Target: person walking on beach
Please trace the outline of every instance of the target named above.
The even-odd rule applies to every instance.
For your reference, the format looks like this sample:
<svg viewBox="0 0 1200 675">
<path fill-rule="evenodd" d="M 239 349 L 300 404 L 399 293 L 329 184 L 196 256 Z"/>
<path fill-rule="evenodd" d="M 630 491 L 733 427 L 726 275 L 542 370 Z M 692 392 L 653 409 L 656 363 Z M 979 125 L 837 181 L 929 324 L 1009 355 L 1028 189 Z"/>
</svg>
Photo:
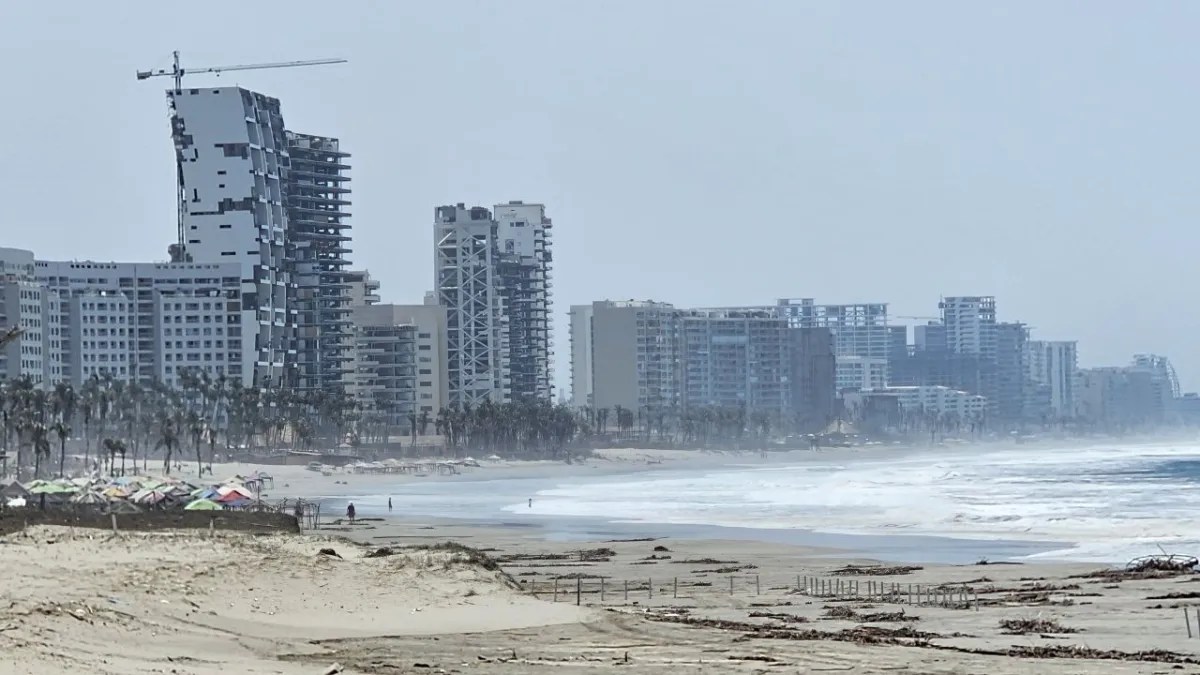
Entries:
<svg viewBox="0 0 1200 675">
<path fill-rule="evenodd" d="M 353 503 L 349 503 L 347 507 L 346 512 L 348 520 L 352 523 L 355 521 L 355 507 Z"/>
<path fill-rule="evenodd" d="M 529 498 L 528 503 L 528 507 L 531 508 L 532 508 L 532 498 Z"/>
<path fill-rule="evenodd" d="M 391 511 L 393 507 L 392 502 L 392 500 L 389 496 L 387 507 L 388 505 L 388 510 Z"/>
</svg>

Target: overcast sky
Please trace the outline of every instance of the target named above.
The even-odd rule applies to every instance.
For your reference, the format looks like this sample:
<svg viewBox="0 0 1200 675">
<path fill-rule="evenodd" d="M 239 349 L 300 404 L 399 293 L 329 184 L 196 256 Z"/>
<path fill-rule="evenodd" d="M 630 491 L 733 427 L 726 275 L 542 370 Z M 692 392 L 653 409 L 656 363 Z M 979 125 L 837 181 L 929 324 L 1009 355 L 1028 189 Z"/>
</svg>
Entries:
<svg viewBox="0 0 1200 675">
<path fill-rule="evenodd" d="M 173 48 L 192 66 L 343 57 L 347 65 L 196 76 L 187 81 L 198 86 L 239 84 L 281 98 L 288 128 L 338 137 L 353 155 L 353 262 L 382 280 L 384 301 L 419 302 L 432 281 L 432 208 L 445 203 L 492 204 L 513 199 L 545 202 L 554 221 L 557 368 L 562 386 L 569 358 L 565 316 L 568 305 L 603 299 L 657 299 L 683 306 L 772 303 L 777 297 L 813 297 L 824 303 L 887 301 L 894 315 L 934 316 L 939 295 L 995 294 L 1001 319 L 1027 321 L 1038 339 L 1079 339 L 1081 365 L 1121 365 L 1135 352 L 1164 353 L 1174 361 L 1186 389 L 1200 385 L 1197 234 L 1198 2 L 1056 2 L 540 1 L 320 2 L 7 1 L 0 3 L 0 45 L 5 95 L 0 110 L 0 244 L 32 249 L 44 259 L 164 260 L 175 229 L 174 173 L 163 78 L 136 82 L 135 70 L 168 67 Z"/>
</svg>

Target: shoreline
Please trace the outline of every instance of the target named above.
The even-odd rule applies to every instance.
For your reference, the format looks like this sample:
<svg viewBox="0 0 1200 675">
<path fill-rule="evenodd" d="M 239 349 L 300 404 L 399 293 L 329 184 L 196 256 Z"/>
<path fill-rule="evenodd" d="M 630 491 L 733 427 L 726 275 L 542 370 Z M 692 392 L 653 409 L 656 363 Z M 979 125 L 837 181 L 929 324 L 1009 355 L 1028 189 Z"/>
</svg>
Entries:
<svg viewBox="0 0 1200 675">
<path fill-rule="evenodd" d="M 228 464 L 215 466 L 216 476 L 262 470 L 275 474 L 275 485 L 264 492 L 267 500 L 298 497 L 326 504 L 323 519 L 339 517 L 347 502 L 354 501 L 360 518 L 385 517 L 397 527 L 422 527 L 434 522 L 449 526 L 517 527 L 526 537 L 554 541 L 587 541 L 605 537 L 637 537 L 662 531 L 676 537 L 700 540 L 722 539 L 830 548 L 890 561 L 957 563 L 1010 560 L 1052 564 L 1079 559 L 1068 553 L 1080 544 L 1067 538 L 1013 536 L 982 531 L 966 536 L 936 533 L 906 533 L 902 527 L 891 533 L 823 529 L 819 518 L 799 527 L 759 527 L 699 522 L 658 522 L 585 515 L 544 515 L 524 512 L 525 501 L 539 492 L 564 486 L 597 485 L 698 476 L 719 472 L 875 461 L 963 452 L 961 447 L 867 446 L 863 447 L 777 452 L 744 451 L 704 452 L 676 450 L 614 449 L 572 464 L 549 461 L 501 461 L 455 475 L 432 475 L 424 477 L 402 474 L 377 475 L 334 472 L 330 477 L 295 466 Z M 1066 450 L 1060 443 L 1039 444 L 996 443 L 978 446 L 980 451 L 1043 453 L 1047 450 Z M 1179 441 L 1146 438 L 1138 447 L 1175 446 Z M 1112 448 L 1112 444 L 1081 438 L 1075 447 Z M 1106 562 L 1120 564 L 1126 560 L 1113 556 Z M 393 512 L 386 510 L 389 496 L 394 500 Z"/>
</svg>

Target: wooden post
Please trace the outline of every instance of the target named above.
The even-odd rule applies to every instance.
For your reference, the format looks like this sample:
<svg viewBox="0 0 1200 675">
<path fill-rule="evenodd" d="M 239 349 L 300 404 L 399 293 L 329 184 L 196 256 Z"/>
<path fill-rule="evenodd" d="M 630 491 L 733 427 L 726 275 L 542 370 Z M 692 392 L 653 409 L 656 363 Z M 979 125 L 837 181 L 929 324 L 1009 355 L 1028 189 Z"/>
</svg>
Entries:
<svg viewBox="0 0 1200 675">
<path fill-rule="evenodd" d="M 605 599 L 605 578 L 601 576 L 600 581 L 600 597 L 602 604 Z"/>
<path fill-rule="evenodd" d="M 798 592 L 807 592 L 806 584 L 802 586 L 801 581 L 801 575 L 797 575 L 797 579 L 796 586 Z M 805 579 L 806 581 L 806 576 Z"/>
<path fill-rule="evenodd" d="M 648 578 L 648 597 L 652 599 L 653 597 L 653 585 L 652 578 Z"/>
<path fill-rule="evenodd" d="M 558 581 L 559 581 L 558 577 L 554 577 L 554 590 L 553 601 L 557 603 L 558 591 Z"/>
<path fill-rule="evenodd" d="M 577 582 L 576 597 L 576 603 L 578 607 L 581 603 L 582 581 L 582 577 L 576 577 Z"/>
<path fill-rule="evenodd" d="M 729 579 L 729 592 L 731 596 L 734 594 L 734 576 L 730 574 Z"/>
<path fill-rule="evenodd" d="M 675 577 L 673 583 L 673 598 L 678 598 L 678 577 Z"/>
<path fill-rule="evenodd" d="M 215 516 L 210 518 L 209 530 L 210 538 L 215 537 Z"/>
<path fill-rule="evenodd" d="M 629 595 L 629 584 L 628 580 L 624 580 L 624 600 L 628 603 Z"/>
<path fill-rule="evenodd" d="M 117 518 L 116 513 L 110 514 L 111 518 L 111 522 L 113 533 L 116 534 L 118 533 Z"/>
<path fill-rule="evenodd" d="M 755 576 L 756 595 L 761 595 L 760 577 L 757 573 Z"/>
<path fill-rule="evenodd" d="M 1186 606 L 1184 609 L 1185 624 L 1187 631 L 1188 637 L 1189 639 L 1193 637 L 1192 632 L 1189 615 Z"/>
</svg>

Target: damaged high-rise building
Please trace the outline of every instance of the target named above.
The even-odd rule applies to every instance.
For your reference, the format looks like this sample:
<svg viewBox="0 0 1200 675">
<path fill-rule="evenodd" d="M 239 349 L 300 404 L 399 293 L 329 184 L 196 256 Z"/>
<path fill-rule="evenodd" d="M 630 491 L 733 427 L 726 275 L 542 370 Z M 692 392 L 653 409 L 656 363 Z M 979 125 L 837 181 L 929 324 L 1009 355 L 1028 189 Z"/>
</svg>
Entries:
<svg viewBox="0 0 1200 675">
<path fill-rule="evenodd" d="M 172 258 L 181 261 L 240 264 L 242 291 L 237 301 L 246 319 L 234 329 L 240 335 L 245 355 L 253 355 L 253 382 L 261 386 L 283 386 L 313 390 L 342 385 L 349 358 L 348 288 L 343 278 L 348 250 L 346 153 L 342 152 L 336 139 L 293 133 L 286 129 L 278 99 L 237 87 L 169 90 L 179 183 L 179 243 L 172 247 Z"/>
<path fill-rule="evenodd" d="M 442 206 L 435 209 L 435 294 L 446 312 L 447 399 L 450 405 L 552 398 L 551 371 L 552 360 L 550 278 L 551 263 L 550 242 L 551 222 L 541 204 L 509 203 L 495 206 L 495 215 L 485 207 Z"/>
</svg>

